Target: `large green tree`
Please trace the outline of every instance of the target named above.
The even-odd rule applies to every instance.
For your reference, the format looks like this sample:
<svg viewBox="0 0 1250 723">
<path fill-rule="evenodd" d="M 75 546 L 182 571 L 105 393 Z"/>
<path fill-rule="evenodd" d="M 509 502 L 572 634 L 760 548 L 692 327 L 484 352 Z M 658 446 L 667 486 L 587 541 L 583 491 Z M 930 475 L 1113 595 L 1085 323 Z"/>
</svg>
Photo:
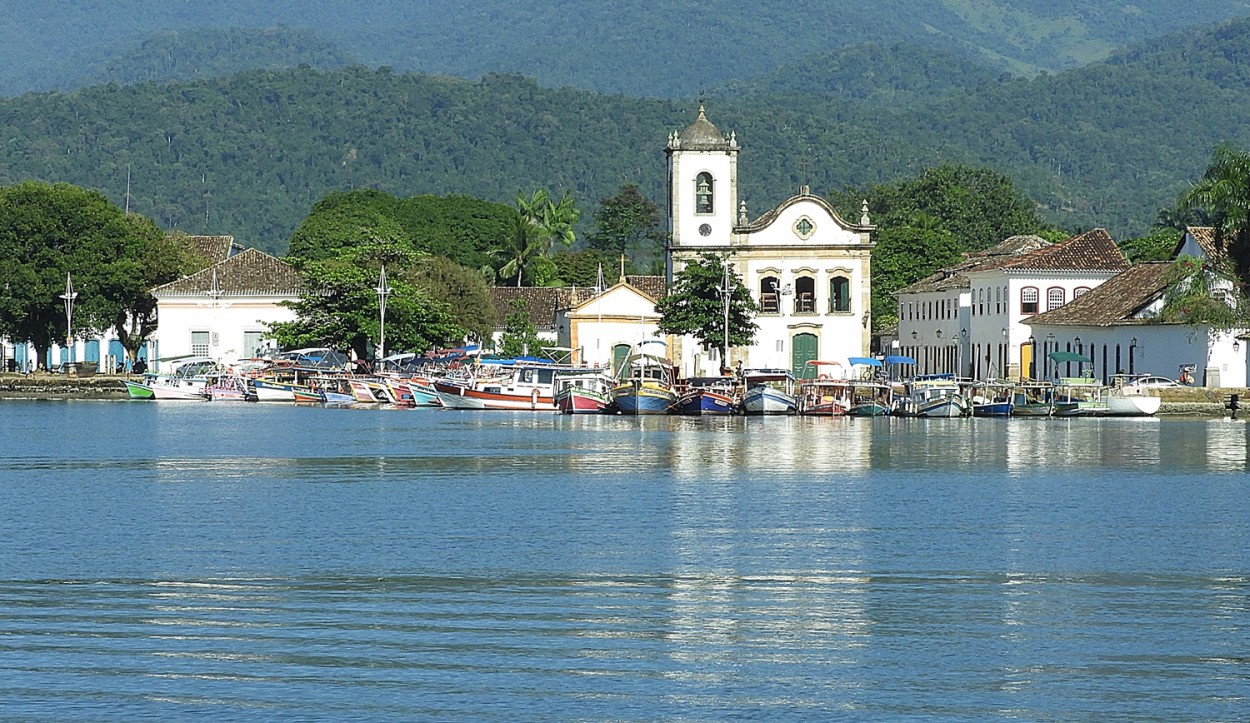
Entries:
<svg viewBox="0 0 1250 723">
<path fill-rule="evenodd" d="M 866 191 L 842 191 L 833 198 L 842 209 L 854 212 L 849 218 L 857 218 L 861 199 L 868 200 L 872 221 L 880 228 L 905 225 L 922 228 L 917 219 L 932 219 L 927 227 L 945 229 L 953 235 L 963 250 L 974 251 L 990 247 L 1013 235 L 1037 233 L 1050 228 L 1038 215 L 1037 205 L 1015 186 L 1011 179 L 990 169 L 958 165 L 944 165 L 926 169 L 916 177 L 872 186 Z"/>
<path fill-rule="evenodd" d="M 67 333 L 77 337 L 114 328 L 131 353 L 154 328 L 155 301 L 147 291 L 155 286 L 174 279 L 185 270 L 185 260 L 150 220 L 135 216 L 128 217 L 98 192 L 67 184 L 49 184 L 31 181 L 0 189 L 0 257 L 6 261 L 0 267 L 0 331 L 13 340 L 31 342 L 42 359 L 53 341 L 65 341 Z M 67 329 L 66 308 L 59 297 L 66 290 L 67 274 L 72 280 L 76 296 L 72 309 L 72 329 Z"/>
<path fill-rule="evenodd" d="M 487 283 L 480 273 L 440 256 L 432 256 L 419 259 L 416 264 L 413 280 L 436 300 L 447 305 L 456 323 L 465 330 L 474 341 L 481 341 L 490 337 L 496 325 L 497 315 Z"/>
<path fill-rule="evenodd" d="M 1220 145 L 1213 151 L 1212 160 L 1204 175 L 1183 198 L 1188 205 L 1206 210 L 1215 227 L 1217 243 L 1226 248 L 1235 266 L 1235 271 L 1243 286 L 1250 283 L 1250 153 L 1229 145 Z"/>
<path fill-rule="evenodd" d="M 714 254 L 702 254 L 675 275 L 672 289 L 655 307 L 661 318 L 658 329 L 665 334 L 693 335 L 705 349 L 724 349 L 726 328 L 724 287 L 726 268 L 723 260 Z M 750 292 L 731 268 L 728 275 L 730 292 L 728 300 L 728 338 L 730 346 L 748 346 L 753 344 L 758 327 L 753 318 L 758 310 L 752 299 Z"/>
<path fill-rule="evenodd" d="M 270 331 L 280 347 L 326 346 L 353 351 L 358 358 L 368 358 L 380 337 L 382 320 L 376 291 L 381 265 L 385 260 L 390 294 L 387 298 L 385 324 L 387 353 L 398 350 L 419 352 L 460 343 L 467 331 L 457 323 L 449 305 L 436 299 L 418 284 L 420 258 L 415 254 L 397 251 L 394 247 L 375 246 L 349 250 L 329 259 L 304 262 L 301 268 L 305 291 L 298 301 L 290 303 L 296 314 L 296 320 L 271 324 Z"/>
<path fill-rule="evenodd" d="M 654 260 L 663 260 L 667 235 L 664 230 L 657 205 L 643 195 L 636 184 L 627 184 L 620 187 L 614 196 L 603 198 L 593 216 L 593 229 L 588 238 L 589 248 L 617 257 L 624 255 L 629 259 L 631 268 L 652 270 Z"/>
<path fill-rule="evenodd" d="M 897 293 L 899 289 L 926 277 L 943 268 L 955 265 L 962 257 L 961 247 L 951 232 L 941 228 L 927 227 L 923 223 L 916 225 L 890 226 L 879 231 L 872 257 L 872 320 L 874 328 L 886 328 L 897 321 Z"/>
<path fill-rule="evenodd" d="M 525 355 L 534 356 L 545 356 L 542 350 L 543 341 L 537 336 L 537 331 L 530 318 L 524 301 L 520 299 L 514 299 L 511 303 L 512 310 L 505 318 L 504 329 L 500 339 L 499 352 L 506 356 L 516 357 Z"/>
<path fill-rule="evenodd" d="M 506 205 L 461 195 L 438 196 L 422 195 L 402 198 L 374 189 L 356 189 L 326 195 L 318 201 L 291 237 L 288 254 L 294 258 L 325 259 L 334 256 L 342 249 L 372 244 L 379 240 L 399 244 L 413 250 L 446 257 L 459 264 L 478 270 L 489 263 L 491 250 L 503 245 L 517 212 Z"/>
<path fill-rule="evenodd" d="M 107 319 L 130 361 L 137 359 L 139 350 L 157 329 L 158 323 L 156 298 L 150 292 L 155 287 L 175 280 L 202 267 L 202 262 L 187 245 L 178 242 L 178 235 L 165 234 L 149 219 L 131 214 L 125 219 L 129 232 L 121 238 L 115 262 L 100 265 L 99 296 L 88 301 L 88 308 L 96 310 L 96 318 Z"/>
</svg>

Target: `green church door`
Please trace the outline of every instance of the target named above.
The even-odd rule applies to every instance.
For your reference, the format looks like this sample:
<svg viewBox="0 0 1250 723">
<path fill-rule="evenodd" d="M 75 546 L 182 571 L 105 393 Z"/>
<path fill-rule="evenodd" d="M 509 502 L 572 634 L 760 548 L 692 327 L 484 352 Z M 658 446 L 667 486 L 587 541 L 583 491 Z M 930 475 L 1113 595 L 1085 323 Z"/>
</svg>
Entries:
<svg viewBox="0 0 1250 723">
<path fill-rule="evenodd" d="M 807 379 L 816 378 L 818 371 L 816 366 L 806 363 L 817 359 L 818 349 L 818 340 L 815 334 L 802 333 L 794 336 L 792 340 L 792 370 L 796 378 Z"/>
<path fill-rule="evenodd" d="M 631 350 L 631 346 L 627 344 L 618 344 L 613 347 L 612 362 L 612 373 L 614 376 L 620 374 L 621 367 L 623 366 Z"/>
</svg>

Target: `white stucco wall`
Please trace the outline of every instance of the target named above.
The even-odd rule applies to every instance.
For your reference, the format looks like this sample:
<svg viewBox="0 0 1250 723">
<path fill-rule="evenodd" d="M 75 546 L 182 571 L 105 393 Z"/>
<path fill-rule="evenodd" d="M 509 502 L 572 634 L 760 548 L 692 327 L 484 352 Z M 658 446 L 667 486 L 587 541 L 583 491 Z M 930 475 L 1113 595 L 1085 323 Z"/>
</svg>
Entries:
<svg viewBox="0 0 1250 723">
<path fill-rule="evenodd" d="M 210 331 L 210 356 L 227 362 L 252 356 L 256 350 L 244 348 L 244 332 L 265 332 L 267 323 L 295 320 L 293 309 L 277 305 L 279 301 L 294 300 L 289 297 L 224 297 L 214 302 L 209 298 L 199 299 L 176 298 L 159 300 L 159 327 L 153 338 L 156 342 L 159 356 L 165 358 L 192 354 L 192 332 Z"/>
</svg>

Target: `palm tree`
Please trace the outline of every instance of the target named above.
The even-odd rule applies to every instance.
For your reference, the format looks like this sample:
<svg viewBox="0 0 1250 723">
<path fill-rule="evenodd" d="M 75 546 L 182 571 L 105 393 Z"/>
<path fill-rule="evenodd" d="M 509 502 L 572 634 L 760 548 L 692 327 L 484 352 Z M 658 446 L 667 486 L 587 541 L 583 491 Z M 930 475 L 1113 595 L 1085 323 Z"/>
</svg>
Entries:
<svg viewBox="0 0 1250 723">
<path fill-rule="evenodd" d="M 536 228 L 530 219 L 518 213 L 513 220 L 513 224 L 503 246 L 490 252 L 492 256 L 502 264 L 498 270 L 498 275 L 501 280 L 515 278 L 517 287 L 522 286 L 524 278 L 542 252 L 537 241 Z"/>
<path fill-rule="evenodd" d="M 530 195 L 518 194 L 516 199 L 517 215 L 505 246 L 492 252 L 493 256 L 503 263 L 498 272 L 500 279 L 516 278 L 516 286 L 522 286 L 525 275 L 533 276 L 534 267 L 543 259 L 549 256 L 555 241 L 569 247 L 575 240 L 574 226 L 580 217 L 580 211 L 575 207 L 573 198 L 566 192 L 558 202 L 553 202 L 549 193 L 543 189 L 538 189 Z"/>
<path fill-rule="evenodd" d="M 1250 277 L 1250 154 L 1229 145 L 1221 145 L 1213 151 L 1211 164 L 1200 181 L 1184 196 L 1184 203 L 1208 211 L 1216 230 L 1216 240 L 1235 262 L 1237 274 L 1244 285 Z"/>
<path fill-rule="evenodd" d="M 580 218 L 581 212 L 575 207 L 573 197 L 565 192 L 558 203 L 553 203 L 549 198 L 543 212 L 541 225 L 545 246 L 545 252 L 550 252 L 551 247 L 556 241 L 568 248 L 576 240 L 574 226 Z"/>
</svg>

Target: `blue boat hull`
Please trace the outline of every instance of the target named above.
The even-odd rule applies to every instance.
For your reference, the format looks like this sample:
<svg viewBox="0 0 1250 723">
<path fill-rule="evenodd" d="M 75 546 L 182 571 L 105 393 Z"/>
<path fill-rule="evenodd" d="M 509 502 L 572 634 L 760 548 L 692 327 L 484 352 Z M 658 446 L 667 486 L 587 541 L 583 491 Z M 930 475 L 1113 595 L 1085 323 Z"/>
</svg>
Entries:
<svg viewBox="0 0 1250 723">
<path fill-rule="evenodd" d="M 661 397 L 649 395 L 641 395 L 633 393 L 629 393 L 614 397 L 619 413 L 627 415 L 660 414 L 667 414 L 671 405 L 672 401 Z"/>
<path fill-rule="evenodd" d="M 1011 416 L 1014 406 L 1012 402 L 995 402 L 997 403 L 975 404 L 972 408 L 972 414 L 976 417 L 982 417 Z"/>
<path fill-rule="evenodd" d="M 704 392 L 695 392 L 684 396 L 672 407 L 676 413 L 683 415 L 697 416 L 704 415 L 712 416 L 719 415 L 729 415 L 735 413 L 733 400 L 723 395 Z"/>
</svg>

